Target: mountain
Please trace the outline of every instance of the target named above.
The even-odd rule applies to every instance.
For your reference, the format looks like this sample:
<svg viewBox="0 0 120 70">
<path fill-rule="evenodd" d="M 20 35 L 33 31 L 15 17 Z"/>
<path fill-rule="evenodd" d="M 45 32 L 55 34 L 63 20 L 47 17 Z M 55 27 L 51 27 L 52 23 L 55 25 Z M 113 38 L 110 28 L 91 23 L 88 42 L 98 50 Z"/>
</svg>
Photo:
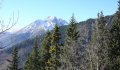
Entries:
<svg viewBox="0 0 120 70">
<path fill-rule="evenodd" d="M 45 32 L 43 31 L 52 30 L 55 24 L 57 24 L 59 26 L 67 25 L 68 23 L 64 20 L 60 18 L 59 19 L 56 17 L 52 16 L 48 16 L 45 20 L 42 20 L 40 19 L 33 22 L 24 28 L 19 31 L 18 33 L 26 33 L 35 34 L 40 31 L 40 32 L 44 32 L 43 33 Z"/>
<path fill-rule="evenodd" d="M 35 21 L 31 23 L 27 26 L 17 32 L 14 33 L 9 35 L 8 34 L 2 35 L 0 39 L 0 44 L 3 46 L 0 46 L 2 48 L 3 47 L 7 48 L 11 47 L 11 46 L 21 42 L 25 40 L 31 38 L 35 38 L 33 37 L 38 36 L 43 34 L 48 30 L 52 30 L 55 24 L 57 24 L 59 26 L 67 25 L 68 23 L 64 20 L 63 19 L 52 16 L 48 16 L 45 20 L 41 20 L 41 19 Z"/>
<path fill-rule="evenodd" d="M 5 39 L 8 40 L 8 36 L 9 37 L 13 34 L 9 32 L 5 32 L 1 34 L 0 35 L 0 47 L 1 49 L 5 47 L 4 46 Z"/>
</svg>

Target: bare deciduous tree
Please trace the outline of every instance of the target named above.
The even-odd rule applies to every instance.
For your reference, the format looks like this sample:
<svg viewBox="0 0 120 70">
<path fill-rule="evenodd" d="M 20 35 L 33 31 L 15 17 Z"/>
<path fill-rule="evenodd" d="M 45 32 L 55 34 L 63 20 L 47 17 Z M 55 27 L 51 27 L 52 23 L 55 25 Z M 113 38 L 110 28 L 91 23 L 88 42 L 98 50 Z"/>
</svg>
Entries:
<svg viewBox="0 0 120 70">
<path fill-rule="evenodd" d="M 4 34 L 5 32 L 9 30 L 18 22 L 19 17 L 19 13 L 18 11 L 18 15 L 16 19 L 13 12 L 13 14 L 12 19 L 11 17 L 7 23 L 3 22 L 5 21 L 0 19 L 0 35 Z M 1 7 L 2 2 L 3 4 L 3 0 L 0 0 L 0 9 Z M 1 47 L 2 46 L 2 42 L 0 42 Z M 0 49 L 3 49 L 4 47 L 1 48 L 0 46 Z"/>
<path fill-rule="evenodd" d="M 14 16 L 14 12 L 13 15 L 12 20 L 11 17 L 8 23 L 4 23 L 4 20 L 0 20 L 0 35 L 9 30 L 18 22 L 19 14 L 18 16 L 15 20 Z"/>
</svg>

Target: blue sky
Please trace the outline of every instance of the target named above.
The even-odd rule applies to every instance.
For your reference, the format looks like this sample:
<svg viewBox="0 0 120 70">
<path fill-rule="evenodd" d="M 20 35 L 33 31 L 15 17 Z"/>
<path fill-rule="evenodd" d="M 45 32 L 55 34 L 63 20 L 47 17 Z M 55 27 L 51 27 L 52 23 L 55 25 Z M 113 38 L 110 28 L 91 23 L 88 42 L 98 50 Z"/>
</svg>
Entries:
<svg viewBox="0 0 120 70">
<path fill-rule="evenodd" d="M 109 15 L 114 14 L 117 9 L 118 6 L 116 5 L 118 4 L 117 1 L 119 0 L 3 0 L 2 4 L 0 6 L 1 6 L 0 11 L 0 19 L 4 20 L 7 23 L 8 22 L 10 17 L 12 17 L 13 12 L 14 12 L 16 18 L 18 14 L 18 10 L 19 12 L 19 19 L 18 23 L 14 26 L 15 27 L 11 29 L 13 30 L 17 30 L 23 27 L 24 27 L 34 21 L 38 19 L 44 19 L 49 16 L 56 16 L 56 17 L 64 19 L 64 20 L 69 21 L 70 18 L 73 12 L 75 15 L 75 17 L 78 22 L 85 20 L 89 18 L 94 18 L 98 17 L 96 16 L 98 12 L 103 11 L 104 15 Z"/>
</svg>

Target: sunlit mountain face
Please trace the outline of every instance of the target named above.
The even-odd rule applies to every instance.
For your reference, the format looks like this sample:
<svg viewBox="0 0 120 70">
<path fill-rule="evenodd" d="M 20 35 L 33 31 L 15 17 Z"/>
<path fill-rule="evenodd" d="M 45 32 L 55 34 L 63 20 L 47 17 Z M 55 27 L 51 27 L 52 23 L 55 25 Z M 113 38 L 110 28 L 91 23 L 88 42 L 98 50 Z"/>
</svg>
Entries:
<svg viewBox="0 0 120 70">
<path fill-rule="evenodd" d="M 31 23 L 27 26 L 16 32 L 11 34 L 9 32 L 9 36 L 7 32 L 7 35 L 5 32 L 5 34 L 1 36 L 0 41 L 1 47 L 0 45 L 1 48 L 5 47 L 8 48 L 6 47 L 11 47 L 13 45 L 21 42 L 27 39 L 32 38 L 36 36 L 38 36 L 45 33 L 47 30 L 52 30 L 55 24 L 57 24 L 59 26 L 63 26 L 68 24 L 69 23 L 64 20 L 60 18 L 58 18 L 54 16 L 48 16 L 47 18 L 43 20 L 39 19 L 34 21 L 34 22 Z"/>
</svg>

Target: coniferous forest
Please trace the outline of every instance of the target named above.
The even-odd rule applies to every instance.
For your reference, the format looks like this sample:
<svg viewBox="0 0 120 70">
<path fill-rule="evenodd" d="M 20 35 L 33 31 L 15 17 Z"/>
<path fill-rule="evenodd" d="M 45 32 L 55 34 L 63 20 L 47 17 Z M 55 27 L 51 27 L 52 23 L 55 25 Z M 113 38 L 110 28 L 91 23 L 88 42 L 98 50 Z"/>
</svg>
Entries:
<svg viewBox="0 0 120 70">
<path fill-rule="evenodd" d="M 42 37 L 41 42 L 39 36 L 36 36 L 34 39 L 30 40 L 29 39 L 30 43 L 27 44 L 35 44 L 33 45 L 32 46 L 32 50 L 27 54 L 26 59 L 22 59 L 22 60 L 26 61 L 22 64 L 24 66 L 19 66 L 21 65 L 21 57 L 19 57 L 19 46 L 21 45 L 16 45 L 10 50 L 14 50 L 12 52 L 11 59 L 6 59 L 7 63 L 8 61 L 7 70 L 120 70 L 120 0 L 118 2 L 118 8 L 115 14 L 114 15 L 115 18 L 110 25 L 109 23 L 109 19 L 106 19 L 106 17 L 102 11 L 95 15 L 97 16 L 94 23 L 93 21 L 91 24 L 91 30 L 89 34 L 85 34 L 88 36 L 84 37 L 83 38 L 82 32 L 83 34 L 85 30 L 83 31 L 79 29 L 79 24 L 84 25 L 84 23 L 78 23 L 75 18 L 75 17 L 74 13 L 70 18 L 69 25 L 63 26 L 65 27 L 60 27 L 56 24 L 51 32 L 51 30 L 48 30 Z M 31 42 L 31 41 L 33 41 L 35 42 Z"/>
</svg>

